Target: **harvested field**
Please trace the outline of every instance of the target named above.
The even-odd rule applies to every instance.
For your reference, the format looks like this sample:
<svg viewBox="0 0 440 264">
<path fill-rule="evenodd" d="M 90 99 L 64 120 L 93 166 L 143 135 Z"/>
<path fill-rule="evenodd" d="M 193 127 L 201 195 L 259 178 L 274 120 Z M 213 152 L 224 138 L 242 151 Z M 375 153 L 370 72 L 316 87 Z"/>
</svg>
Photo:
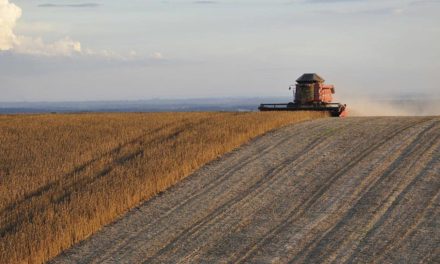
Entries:
<svg viewBox="0 0 440 264">
<path fill-rule="evenodd" d="M 54 259 L 52 263 L 203 263 L 223 262 L 248 263 L 390 263 L 440 263 L 440 143 L 440 117 L 385 117 L 372 118 L 322 119 L 285 127 L 268 134 L 206 166 L 168 190 L 134 209 L 111 225 Z"/>
<path fill-rule="evenodd" d="M 173 113 L 30 115 L 0 116 L 0 263 L 41 263 L 57 255 L 63 250 L 92 234 L 134 206 L 164 190 L 215 158 L 268 131 L 291 123 L 322 117 L 326 114 L 324 113 Z"/>
</svg>

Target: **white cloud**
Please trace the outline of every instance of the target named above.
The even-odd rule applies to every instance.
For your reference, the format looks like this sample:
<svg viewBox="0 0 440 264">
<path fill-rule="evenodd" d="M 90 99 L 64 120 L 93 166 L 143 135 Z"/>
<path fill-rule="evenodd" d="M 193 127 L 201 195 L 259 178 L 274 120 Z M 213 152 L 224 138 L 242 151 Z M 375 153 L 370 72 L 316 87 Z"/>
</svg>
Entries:
<svg viewBox="0 0 440 264">
<path fill-rule="evenodd" d="M 16 21 L 20 18 L 21 14 L 21 9 L 16 5 L 11 3 L 7 0 L 0 0 L 0 51 L 9 50 L 13 48 L 18 42 L 17 38 L 14 33 L 13 30 L 16 24 Z"/>
<path fill-rule="evenodd" d="M 40 38 L 33 38 L 22 36 L 18 36 L 18 42 L 19 44 L 14 47 L 14 51 L 18 53 L 37 55 L 52 56 L 69 56 L 74 54 L 78 54 L 82 52 L 80 42 L 72 40 L 68 37 L 58 40 L 52 43 L 46 43 Z"/>
<path fill-rule="evenodd" d="M 17 20 L 21 17 L 22 13 L 21 8 L 14 4 L 9 2 L 9 0 L 0 0 L 0 51 L 4 51 L 9 50 L 16 53 L 49 56 L 70 56 L 74 54 L 80 54 L 82 51 L 80 42 L 75 41 L 68 37 L 66 37 L 51 43 L 46 43 L 40 38 L 35 38 L 24 36 L 18 36 L 14 34 L 14 30 Z"/>
<path fill-rule="evenodd" d="M 164 58 L 162 54 L 163 53 L 158 52 L 154 52 L 151 56 L 151 58 L 159 60 Z"/>
<path fill-rule="evenodd" d="M 80 42 L 73 40 L 68 36 L 50 43 L 45 42 L 41 37 L 36 38 L 32 37 L 14 34 L 14 30 L 17 20 L 22 16 L 22 9 L 8 0 L 0 0 L 0 51 L 8 51 L 19 54 L 23 54 L 43 56 L 69 56 L 78 55 L 116 60 L 122 60 L 126 61 L 139 59 L 138 54 L 134 51 L 130 51 L 128 55 L 118 53 L 108 50 L 93 50 L 89 48 L 83 49 Z M 152 59 L 163 59 L 163 55 L 159 52 L 155 52 L 149 57 Z"/>
</svg>

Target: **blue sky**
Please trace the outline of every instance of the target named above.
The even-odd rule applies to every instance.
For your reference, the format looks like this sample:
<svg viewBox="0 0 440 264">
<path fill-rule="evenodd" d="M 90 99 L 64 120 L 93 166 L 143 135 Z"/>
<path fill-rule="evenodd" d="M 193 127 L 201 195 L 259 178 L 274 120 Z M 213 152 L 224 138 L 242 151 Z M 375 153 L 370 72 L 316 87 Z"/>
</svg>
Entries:
<svg viewBox="0 0 440 264">
<path fill-rule="evenodd" d="M 185 1 L 138 0 L 76 1 L 0 0 L 0 101 L 133 100 L 155 98 L 245 97 L 268 96 L 289 96 L 287 88 L 303 72 L 317 72 L 337 87 L 337 95 L 340 99 L 364 96 L 428 95 L 440 97 L 437 77 L 440 66 L 440 0 L 369 0 L 291 0 Z"/>
</svg>

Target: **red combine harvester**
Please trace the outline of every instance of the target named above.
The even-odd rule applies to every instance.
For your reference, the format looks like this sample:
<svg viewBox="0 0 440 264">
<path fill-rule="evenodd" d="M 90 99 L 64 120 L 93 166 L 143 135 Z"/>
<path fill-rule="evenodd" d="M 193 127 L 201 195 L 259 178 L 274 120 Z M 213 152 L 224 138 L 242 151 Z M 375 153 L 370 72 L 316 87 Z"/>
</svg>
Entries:
<svg viewBox="0 0 440 264">
<path fill-rule="evenodd" d="M 332 96 L 335 92 L 335 89 L 333 85 L 324 84 L 324 79 L 315 73 L 306 73 L 296 80 L 297 83 L 295 87 L 289 87 L 289 90 L 293 88 L 294 96 L 293 95 L 294 101 L 286 104 L 261 104 L 258 109 L 261 111 L 328 111 L 333 117 L 342 117 L 347 115 L 346 106 L 345 104 L 336 103 L 332 103 Z"/>
</svg>

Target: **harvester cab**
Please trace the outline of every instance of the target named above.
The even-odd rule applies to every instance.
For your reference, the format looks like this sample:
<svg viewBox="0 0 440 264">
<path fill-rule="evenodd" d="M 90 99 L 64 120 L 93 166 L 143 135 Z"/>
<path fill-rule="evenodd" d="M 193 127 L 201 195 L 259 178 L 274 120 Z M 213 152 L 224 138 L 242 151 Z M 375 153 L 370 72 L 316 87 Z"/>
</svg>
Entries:
<svg viewBox="0 0 440 264">
<path fill-rule="evenodd" d="M 261 111 L 327 111 L 333 116 L 346 116 L 347 113 L 345 104 L 333 103 L 333 95 L 335 92 L 335 87 L 332 85 L 324 84 L 324 79 L 315 73 L 306 73 L 296 80 L 296 85 L 291 85 L 288 90 L 293 90 L 293 101 L 286 104 L 261 104 L 258 109 Z"/>
</svg>

